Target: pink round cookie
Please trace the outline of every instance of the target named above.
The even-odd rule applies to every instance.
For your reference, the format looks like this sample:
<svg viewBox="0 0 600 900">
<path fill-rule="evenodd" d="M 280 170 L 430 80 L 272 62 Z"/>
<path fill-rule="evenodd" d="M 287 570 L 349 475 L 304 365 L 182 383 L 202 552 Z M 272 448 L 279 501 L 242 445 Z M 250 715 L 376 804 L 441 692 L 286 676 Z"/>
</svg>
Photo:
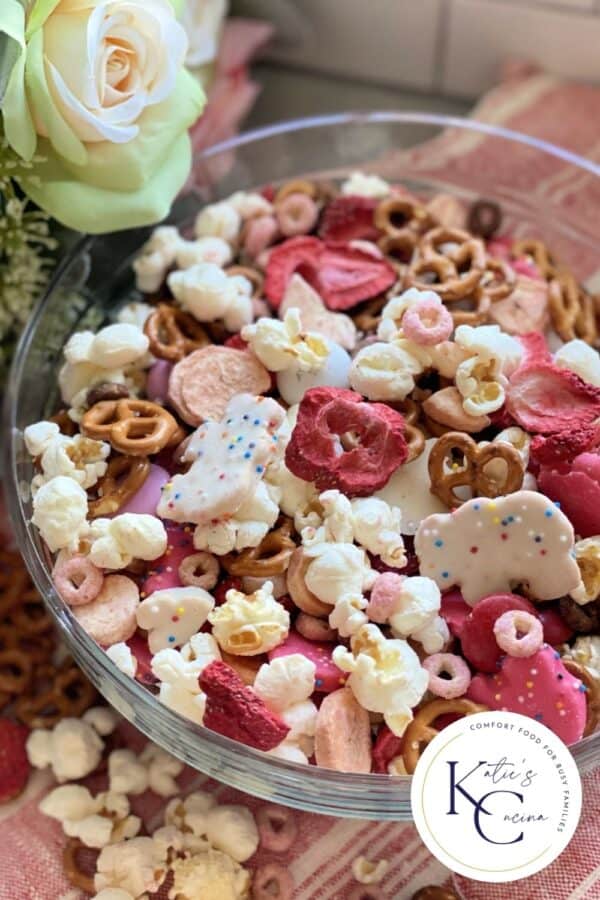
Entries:
<svg viewBox="0 0 600 900">
<path fill-rule="evenodd" d="M 113 574 L 105 577 L 102 589 L 94 601 L 73 609 L 73 614 L 85 631 L 99 644 L 106 647 L 127 640 L 133 635 L 137 628 L 136 611 L 139 604 L 139 592 L 135 582 L 126 576 Z"/>
<path fill-rule="evenodd" d="M 118 511 L 119 515 L 126 513 L 132 513 L 156 515 L 156 509 L 161 496 L 162 487 L 170 480 L 170 476 L 166 469 L 154 464 L 150 464 L 150 470 L 147 477 L 139 489 Z"/>
<path fill-rule="evenodd" d="M 333 645 L 330 643 L 308 640 L 292 630 L 284 642 L 272 650 L 268 654 L 269 661 L 281 657 L 293 654 L 301 654 L 314 663 L 316 667 L 315 682 L 315 691 L 321 693 L 331 693 L 344 685 L 347 677 L 334 663 L 332 659 Z"/>
<path fill-rule="evenodd" d="M 584 686 L 581 681 L 570 674 L 561 661 L 560 654 L 548 645 L 544 645 L 535 655 L 528 657 L 504 657 L 499 672 L 494 675 L 477 674 L 472 679 L 466 695 L 469 699 L 485 705 L 494 710 L 506 710 L 530 717 L 549 727 L 568 745 L 575 743 L 582 737 L 586 722 L 587 706 Z"/>
<path fill-rule="evenodd" d="M 142 586 L 142 596 L 147 596 L 155 591 L 182 586 L 182 582 L 179 576 L 179 565 L 188 556 L 196 552 L 193 543 L 193 532 L 191 528 L 177 524 L 165 523 L 167 535 L 167 549 L 164 555 L 153 562 Z"/>
</svg>

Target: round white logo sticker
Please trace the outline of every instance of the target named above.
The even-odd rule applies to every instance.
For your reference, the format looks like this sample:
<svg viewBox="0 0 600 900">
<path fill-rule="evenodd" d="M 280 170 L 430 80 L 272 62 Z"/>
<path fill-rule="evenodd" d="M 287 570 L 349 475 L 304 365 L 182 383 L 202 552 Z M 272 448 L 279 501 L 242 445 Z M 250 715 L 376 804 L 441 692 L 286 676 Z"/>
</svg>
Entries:
<svg viewBox="0 0 600 900">
<path fill-rule="evenodd" d="M 576 830 L 581 810 L 581 782 L 575 762 L 566 745 L 550 730 L 533 719 L 513 713 L 489 711 L 461 718 L 443 729 L 424 750 L 412 779 L 411 798 L 414 821 L 423 841 L 434 856 L 456 873 L 481 881 L 508 882 L 530 876 L 549 865 L 565 848 Z"/>
</svg>

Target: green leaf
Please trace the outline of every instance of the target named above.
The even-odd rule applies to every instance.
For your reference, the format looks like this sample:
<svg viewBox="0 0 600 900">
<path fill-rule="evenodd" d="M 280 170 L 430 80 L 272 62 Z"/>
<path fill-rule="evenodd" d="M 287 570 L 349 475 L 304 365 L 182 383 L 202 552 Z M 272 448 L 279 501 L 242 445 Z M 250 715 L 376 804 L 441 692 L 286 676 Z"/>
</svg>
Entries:
<svg viewBox="0 0 600 900">
<path fill-rule="evenodd" d="M 0 34 L 0 107 L 4 98 L 11 72 L 19 57 L 20 53 L 20 48 L 19 43 L 4 33 Z"/>
</svg>

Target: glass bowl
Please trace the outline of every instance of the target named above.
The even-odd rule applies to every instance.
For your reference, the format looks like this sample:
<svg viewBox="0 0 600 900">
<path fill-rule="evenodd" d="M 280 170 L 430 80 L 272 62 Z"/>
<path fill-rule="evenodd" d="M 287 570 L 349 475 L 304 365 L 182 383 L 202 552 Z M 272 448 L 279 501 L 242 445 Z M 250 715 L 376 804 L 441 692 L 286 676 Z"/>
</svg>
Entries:
<svg viewBox="0 0 600 900">
<path fill-rule="evenodd" d="M 23 427 L 53 413 L 57 407 L 56 377 L 64 344 L 74 329 L 99 328 L 125 300 L 136 298 L 130 262 L 149 232 L 147 228 L 95 238 L 83 237 L 63 259 L 46 294 L 33 315 L 19 345 L 8 386 L 5 407 L 5 480 L 13 527 L 30 572 L 75 659 L 109 703 L 151 739 L 198 770 L 250 794 L 301 809 L 335 816 L 382 820 L 410 820 L 410 778 L 349 774 L 277 760 L 190 722 L 160 703 L 149 691 L 120 672 L 80 626 L 52 587 L 48 555 L 30 522 L 31 504 L 28 489 L 33 470 L 22 440 Z M 500 202 L 506 224 L 516 236 L 531 235 L 541 238 L 581 277 L 585 277 L 583 260 L 599 248 L 597 225 L 600 209 L 585 209 L 587 218 L 563 205 L 559 212 L 543 190 L 530 189 L 531 176 L 564 172 L 562 184 L 585 178 L 596 181 L 600 168 L 563 150 L 520 134 L 470 121 L 425 114 L 384 112 L 339 115 L 288 122 L 251 132 L 210 149 L 195 160 L 195 187 L 177 202 L 169 220 L 185 228 L 201 204 L 241 190 L 298 177 L 340 178 L 359 168 L 402 183 L 427 197 L 439 191 L 452 192 L 468 202 L 482 196 Z M 598 732 L 571 748 L 582 772 L 593 768 L 600 759 L 600 736 Z M 494 166 L 461 165 L 461 146 L 466 153 L 479 142 L 494 149 Z M 453 150 L 445 171 L 438 165 L 448 141 L 447 129 L 452 129 Z"/>
</svg>

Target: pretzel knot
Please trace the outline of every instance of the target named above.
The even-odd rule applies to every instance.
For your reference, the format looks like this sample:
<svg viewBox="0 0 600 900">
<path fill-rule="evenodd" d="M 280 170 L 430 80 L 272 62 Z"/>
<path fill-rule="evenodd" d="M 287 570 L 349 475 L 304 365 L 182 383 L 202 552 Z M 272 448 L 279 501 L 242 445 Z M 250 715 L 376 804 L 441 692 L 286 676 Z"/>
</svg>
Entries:
<svg viewBox="0 0 600 900">
<path fill-rule="evenodd" d="M 574 660 L 563 658 L 561 661 L 569 673 L 580 680 L 586 689 L 586 696 L 587 714 L 585 727 L 583 733 L 584 738 L 595 731 L 600 721 L 600 681 L 592 676 L 587 668 Z"/>
<path fill-rule="evenodd" d="M 146 400 L 125 398 L 120 400 L 102 401 L 96 404 L 85 413 L 81 422 L 81 429 L 84 434 L 95 439 L 109 441 L 114 449 L 133 456 L 145 456 L 156 453 L 170 443 L 178 429 L 178 424 L 172 415 L 156 403 Z"/>
<path fill-rule="evenodd" d="M 553 327 L 564 341 L 568 341 L 578 338 L 593 346 L 597 337 L 597 331 L 594 304 L 593 298 L 580 288 L 574 276 L 569 271 L 561 271 L 549 282 L 548 295 L 548 303 Z"/>
<path fill-rule="evenodd" d="M 18 719 L 31 728 L 50 728 L 66 717 L 80 717 L 92 704 L 96 697 L 96 691 L 80 669 L 70 660 L 58 669 L 52 665 L 41 665 L 33 672 L 33 682 L 30 688 L 18 697 L 15 704 L 15 713 Z"/>
<path fill-rule="evenodd" d="M 117 512 L 143 485 L 150 471 L 150 464 L 147 458 L 134 456 L 119 455 L 111 458 L 104 476 L 99 480 L 95 487 L 96 498 L 88 502 L 89 517 L 93 519 L 102 516 L 110 516 Z"/>
<path fill-rule="evenodd" d="M 68 880 L 76 888 L 89 894 L 95 894 L 94 880 L 95 862 L 98 855 L 98 851 L 93 850 L 85 845 L 79 838 L 69 837 L 63 851 L 63 869 Z"/>
<path fill-rule="evenodd" d="M 191 315 L 182 310 L 164 303 L 160 303 L 157 308 L 148 318 L 144 327 L 144 331 L 150 342 L 150 351 L 154 356 L 174 362 L 178 361 L 190 353 L 210 343 L 207 333 L 197 320 Z"/>
<path fill-rule="evenodd" d="M 518 451 L 512 445 L 502 442 L 490 443 L 480 446 L 470 436 L 460 432 L 448 432 L 438 439 L 431 452 L 428 463 L 428 467 L 431 484 L 430 490 L 450 508 L 457 508 L 468 498 L 462 499 L 456 496 L 455 490 L 459 487 L 469 487 L 472 497 L 483 497 L 494 498 L 515 492 L 521 488 L 524 472 L 524 463 Z M 500 472 L 496 471 L 499 467 L 494 466 L 494 472 L 489 471 L 490 464 L 502 460 L 505 464 Z M 457 457 L 461 458 L 463 462 L 457 462 Z"/>
<path fill-rule="evenodd" d="M 557 264 L 547 247 L 542 241 L 531 238 L 527 238 L 514 242 L 511 248 L 511 254 L 514 259 L 525 256 L 529 257 L 534 262 L 542 277 L 548 280 L 552 279 L 557 273 Z"/>
<path fill-rule="evenodd" d="M 403 748 L 402 756 L 407 773 L 413 775 L 419 759 L 426 746 L 438 735 L 439 731 L 435 726 L 436 720 L 442 716 L 451 715 L 461 717 L 486 711 L 487 707 L 464 698 L 434 700 L 426 704 L 419 709 L 405 731 L 403 739 Z"/>
<path fill-rule="evenodd" d="M 404 430 L 404 434 L 408 449 L 408 456 L 406 462 L 411 462 L 419 457 L 423 452 L 425 445 L 425 438 L 422 430 L 413 424 L 406 422 Z"/>
<path fill-rule="evenodd" d="M 27 688 L 30 682 L 32 670 L 32 663 L 25 651 L 14 648 L 0 651 L 0 692 L 14 694 L 22 694 Z"/>
<path fill-rule="evenodd" d="M 376 227 L 390 237 L 408 236 L 422 233 L 433 226 L 434 220 L 427 208 L 409 199 L 400 197 L 390 197 L 381 201 L 374 212 L 374 223 Z"/>
<path fill-rule="evenodd" d="M 284 519 L 281 525 L 267 534 L 257 547 L 245 549 L 238 554 L 228 554 L 222 557 L 220 561 L 223 567 L 229 574 L 241 577 L 246 576 L 269 578 L 284 573 L 288 567 L 291 556 L 296 548 L 296 544 L 291 537 L 292 525 L 290 520 Z"/>
</svg>

